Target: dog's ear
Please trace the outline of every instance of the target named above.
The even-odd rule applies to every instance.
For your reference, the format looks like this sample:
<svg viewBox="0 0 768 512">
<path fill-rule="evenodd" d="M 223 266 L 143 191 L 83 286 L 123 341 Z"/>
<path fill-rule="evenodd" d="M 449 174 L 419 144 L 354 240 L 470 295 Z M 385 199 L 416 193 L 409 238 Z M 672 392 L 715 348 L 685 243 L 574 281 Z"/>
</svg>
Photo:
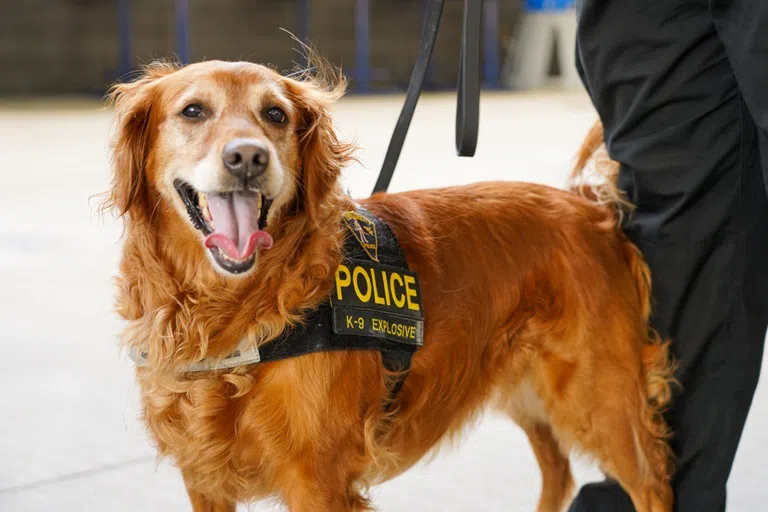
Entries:
<svg viewBox="0 0 768 512">
<path fill-rule="evenodd" d="M 327 76 L 321 79 L 308 79 L 300 82 L 292 81 L 289 87 L 290 94 L 301 116 L 299 123 L 299 146 L 301 166 L 301 193 L 302 206 L 315 226 L 323 219 L 322 210 L 325 206 L 328 195 L 336 185 L 340 177 L 341 171 L 353 158 L 354 144 L 341 141 L 335 132 L 330 112 L 332 106 L 345 92 L 346 84 L 342 78 L 336 75 L 329 81 Z"/>
<path fill-rule="evenodd" d="M 151 148 L 155 125 L 152 119 L 152 109 L 157 95 L 156 82 L 161 78 L 175 71 L 176 67 L 167 63 L 156 63 L 146 68 L 136 81 L 114 85 L 108 94 L 108 101 L 115 107 L 116 131 L 112 145 L 112 186 L 105 206 L 115 209 L 120 216 L 130 214 L 131 218 L 140 219 L 148 214 L 148 188 L 145 169 Z"/>
</svg>

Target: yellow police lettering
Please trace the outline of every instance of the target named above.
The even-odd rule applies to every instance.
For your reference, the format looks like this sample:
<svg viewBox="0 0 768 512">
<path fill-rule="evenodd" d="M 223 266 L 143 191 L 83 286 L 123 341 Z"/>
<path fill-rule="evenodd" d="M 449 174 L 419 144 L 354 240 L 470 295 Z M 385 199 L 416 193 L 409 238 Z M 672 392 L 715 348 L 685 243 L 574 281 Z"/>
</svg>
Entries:
<svg viewBox="0 0 768 512">
<path fill-rule="evenodd" d="M 338 268 L 336 272 L 336 289 L 339 302 L 342 300 L 342 289 L 350 285 L 351 283 L 351 278 L 349 268 L 345 265 L 341 264 Z M 340 277 L 343 273 L 346 277 Z"/>
<path fill-rule="evenodd" d="M 377 304 L 384 305 L 385 303 L 384 299 L 378 295 L 376 279 L 375 275 L 375 271 L 372 267 L 370 270 L 371 275 L 371 279 L 373 291 L 374 301 Z"/>
<path fill-rule="evenodd" d="M 417 293 L 414 287 L 415 283 L 415 279 L 411 276 L 406 275 L 404 278 L 408 308 L 412 310 L 419 311 L 420 309 L 418 303 L 414 303 L 411 299 L 416 297 Z"/>
<path fill-rule="evenodd" d="M 391 305 L 390 299 L 389 284 L 386 273 L 383 269 L 381 272 L 382 280 L 384 287 L 386 305 L 389 306 Z"/>
<path fill-rule="evenodd" d="M 398 281 L 401 288 L 404 286 L 403 281 L 400 275 L 396 273 L 392 273 L 390 277 L 390 288 L 393 300 L 395 304 L 398 308 L 402 308 L 405 305 L 406 299 L 401 292 L 399 300 L 396 295 L 395 282 Z"/>
<path fill-rule="evenodd" d="M 371 284 L 370 279 L 368 275 L 362 267 L 355 267 L 353 274 L 353 284 L 355 292 L 358 297 L 360 301 L 365 303 L 369 302 L 371 295 Z M 359 278 L 361 275 L 364 279 L 366 284 L 365 293 L 362 293 L 359 287 Z"/>
<path fill-rule="evenodd" d="M 353 317 L 349 315 L 346 315 L 346 327 L 348 328 L 352 328 L 354 327 L 353 322 Z"/>
</svg>

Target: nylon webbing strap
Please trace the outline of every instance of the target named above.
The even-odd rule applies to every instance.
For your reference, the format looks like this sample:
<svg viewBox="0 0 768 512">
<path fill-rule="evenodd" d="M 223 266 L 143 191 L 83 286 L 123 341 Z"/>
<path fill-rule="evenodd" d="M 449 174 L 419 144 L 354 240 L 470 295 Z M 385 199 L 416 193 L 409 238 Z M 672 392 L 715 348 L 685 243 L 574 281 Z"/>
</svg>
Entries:
<svg viewBox="0 0 768 512">
<path fill-rule="evenodd" d="M 419 97 L 421 93 L 435 43 L 443 10 L 444 0 L 431 0 L 427 10 L 422 31 L 419 53 L 410 80 L 404 105 L 399 117 L 390 142 L 378 179 L 374 188 L 374 193 L 386 191 L 389 185 L 402 149 Z"/>
<path fill-rule="evenodd" d="M 456 148 L 459 156 L 474 156 L 477 140 L 479 120 L 480 72 L 480 43 L 482 12 L 482 0 L 465 0 L 464 14 L 460 55 L 456 126 Z M 444 0 L 431 0 L 426 13 L 421 39 L 419 52 L 409 84 L 404 105 L 397 122 L 377 181 L 373 193 L 387 191 L 395 169 L 420 95 L 422 90 L 433 51 L 443 10 Z"/>
<path fill-rule="evenodd" d="M 457 93 L 456 134 L 456 148 L 459 156 L 474 156 L 477 142 L 479 123 L 480 73 L 480 38 L 482 18 L 482 0 L 465 0 L 465 5 L 460 60 Z"/>
</svg>

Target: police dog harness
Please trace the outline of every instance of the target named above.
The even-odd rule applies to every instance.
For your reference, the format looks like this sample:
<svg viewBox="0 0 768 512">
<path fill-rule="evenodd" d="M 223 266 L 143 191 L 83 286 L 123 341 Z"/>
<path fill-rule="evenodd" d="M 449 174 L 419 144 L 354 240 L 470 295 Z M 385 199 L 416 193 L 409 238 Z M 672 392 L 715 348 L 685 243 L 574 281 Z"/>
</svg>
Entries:
<svg viewBox="0 0 768 512">
<path fill-rule="evenodd" d="M 316 352 L 342 350 L 377 350 L 381 352 L 383 364 L 388 371 L 399 372 L 390 395 L 390 402 L 396 397 L 410 368 L 412 355 L 423 343 L 423 304 L 417 274 L 410 270 L 398 241 L 387 225 L 365 209 L 359 208 L 355 211 L 347 211 L 342 216 L 346 234 L 342 261 L 335 274 L 334 288 L 328 299 L 308 314 L 302 324 L 288 329 L 277 338 L 258 348 L 248 340 L 243 341 L 233 353 L 223 358 L 206 358 L 185 368 L 190 372 L 208 371 L 279 360 Z M 131 349 L 130 356 L 138 366 L 148 364 L 147 354 Z"/>
</svg>

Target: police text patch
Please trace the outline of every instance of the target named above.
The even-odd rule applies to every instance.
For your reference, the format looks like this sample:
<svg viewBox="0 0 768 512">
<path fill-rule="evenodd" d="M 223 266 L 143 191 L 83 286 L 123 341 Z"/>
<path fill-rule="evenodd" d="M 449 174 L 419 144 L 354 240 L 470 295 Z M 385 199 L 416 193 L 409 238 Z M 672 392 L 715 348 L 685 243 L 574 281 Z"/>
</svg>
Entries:
<svg viewBox="0 0 768 512">
<path fill-rule="evenodd" d="M 346 260 L 337 268 L 331 302 L 334 312 L 334 332 L 341 334 L 349 334 L 384 338 L 393 341 L 419 345 L 423 344 L 423 309 L 419 284 L 417 275 L 405 269 L 361 260 Z"/>
<path fill-rule="evenodd" d="M 423 345 L 423 321 L 415 319 L 373 310 L 339 307 L 333 309 L 334 332 L 341 334 L 349 334 L 384 338 L 395 341 L 416 345 Z"/>
</svg>

